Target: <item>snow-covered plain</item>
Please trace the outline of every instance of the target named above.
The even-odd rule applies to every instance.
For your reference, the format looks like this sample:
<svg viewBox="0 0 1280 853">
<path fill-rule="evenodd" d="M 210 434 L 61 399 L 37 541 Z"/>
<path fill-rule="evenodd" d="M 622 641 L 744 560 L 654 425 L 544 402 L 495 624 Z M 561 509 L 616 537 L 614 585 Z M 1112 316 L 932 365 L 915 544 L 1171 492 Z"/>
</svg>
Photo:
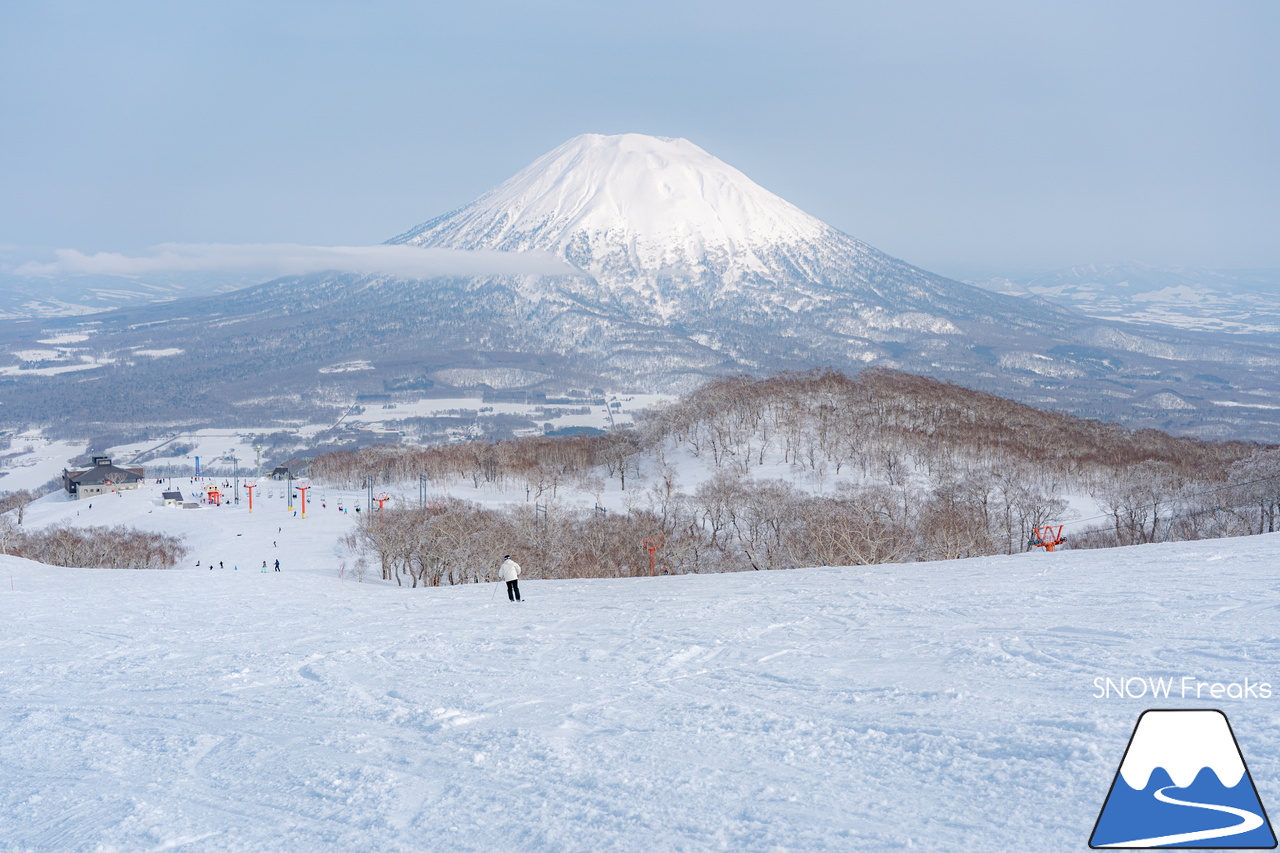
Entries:
<svg viewBox="0 0 1280 853">
<path fill-rule="evenodd" d="M 1149 707 L 1219 707 L 1229 716 L 1264 805 L 1280 803 L 1280 698 L 1097 698 L 1094 678 L 1160 677 L 1224 683 L 1269 682 L 1280 697 L 1280 536 L 904 565 L 596 581 L 538 581 L 538 555 L 523 553 L 525 604 L 511 604 L 491 585 L 423 590 L 340 576 L 336 540 L 352 519 L 336 512 L 336 494 L 302 520 L 275 502 L 195 510 L 163 509 L 150 489 L 75 503 L 54 495 L 28 507 L 28 523 L 128 524 L 184 532 L 196 549 L 183 567 L 169 571 L 79 570 L 0 556 L 0 851 L 834 850 L 1083 851 L 1139 713 Z M 280 557 L 284 571 L 261 573 L 260 564 Z"/>
<path fill-rule="evenodd" d="M 168 434 L 148 442 L 133 442 L 108 448 L 104 453 L 119 465 L 133 466 L 137 457 L 146 455 L 145 464 L 149 470 L 164 473 L 168 466 L 190 470 L 197 456 L 201 457 L 204 469 L 229 473 L 233 470 L 231 458 L 235 454 L 242 474 L 253 474 L 256 458 L 253 444 L 263 435 L 285 432 L 295 435 L 298 447 L 305 447 L 339 425 L 357 425 L 372 432 L 403 430 L 405 419 L 470 413 L 482 435 L 485 418 L 508 414 L 531 418 L 559 429 L 570 427 L 591 427 L 603 429 L 632 423 L 636 412 L 673 398 L 663 394 L 608 395 L 613 411 L 602 406 L 554 404 L 486 403 L 479 397 L 431 398 L 398 402 L 390 407 L 373 407 L 345 412 L 338 424 L 263 425 L 255 428 L 211 428 Z M 12 437 L 13 448 L 0 456 L 0 492 L 37 489 L 52 479 L 60 478 L 63 468 L 77 468 L 70 461 L 86 452 L 85 442 L 55 441 L 44 436 L 42 429 L 34 428 Z M 261 459 L 266 470 L 285 461 L 288 453 L 277 452 Z M 182 448 L 176 456 L 164 450 L 172 445 Z M 567 413 L 582 408 L 590 408 L 590 413 Z"/>
<path fill-rule="evenodd" d="M 55 477 L 60 477 L 62 470 L 68 467 L 69 460 L 83 453 L 85 448 L 82 442 L 52 440 L 45 437 L 40 429 L 32 429 L 13 437 L 10 447 L 0 459 L 0 492 L 14 492 L 22 490 L 36 490 Z"/>
</svg>

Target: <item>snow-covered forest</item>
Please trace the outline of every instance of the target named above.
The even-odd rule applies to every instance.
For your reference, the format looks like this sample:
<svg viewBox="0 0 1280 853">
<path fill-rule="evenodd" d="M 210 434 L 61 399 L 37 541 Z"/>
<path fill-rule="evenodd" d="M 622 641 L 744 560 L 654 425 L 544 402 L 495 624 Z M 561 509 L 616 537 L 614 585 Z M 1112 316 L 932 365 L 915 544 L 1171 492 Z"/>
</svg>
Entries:
<svg viewBox="0 0 1280 853">
<path fill-rule="evenodd" d="M 681 573 L 934 560 L 1024 551 L 1039 525 L 1066 524 L 1066 547 L 1096 547 L 1241 535 L 1275 530 L 1280 498 L 1280 450 L 1241 442 L 1208 442 L 1052 413 L 923 377 L 872 369 L 854 378 L 830 371 L 716 379 L 691 395 L 640 414 L 636 427 L 603 435 L 463 443 L 434 447 L 380 446 L 321 456 L 311 466 L 316 481 L 347 488 L 411 489 L 418 495 L 365 518 L 347 543 L 353 561 L 379 564 L 383 576 L 413 585 L 486 581 L 492 568 L 483 557 L 493 540 L 515 542 L 545 557 L 545 577 L 627 576 L 658 571 Z"/>
</svg>

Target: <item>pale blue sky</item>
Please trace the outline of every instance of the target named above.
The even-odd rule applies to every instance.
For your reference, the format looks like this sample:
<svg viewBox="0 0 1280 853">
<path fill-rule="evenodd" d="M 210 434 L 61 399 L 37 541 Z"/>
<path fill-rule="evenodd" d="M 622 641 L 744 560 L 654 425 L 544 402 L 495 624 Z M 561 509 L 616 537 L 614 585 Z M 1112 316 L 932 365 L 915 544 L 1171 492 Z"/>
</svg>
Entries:
<svg viewBox="0 0 1280 853">
<path fill-rule="evenodd" d="M 377 243 L 473 198 L 565 139 L 584 132 L 637 132 L 686 137 L 810 213 L 898 257 L 953 276 L 1123 259 L 1225 267 L 1280 267 L 1280 2 L 1086 2 L 646 2 L 296 3 L 0 2 L 0 244 L 12 258 L 58 247 L 129 252 L 162 242 L 360 244 Z"/>
</svg>

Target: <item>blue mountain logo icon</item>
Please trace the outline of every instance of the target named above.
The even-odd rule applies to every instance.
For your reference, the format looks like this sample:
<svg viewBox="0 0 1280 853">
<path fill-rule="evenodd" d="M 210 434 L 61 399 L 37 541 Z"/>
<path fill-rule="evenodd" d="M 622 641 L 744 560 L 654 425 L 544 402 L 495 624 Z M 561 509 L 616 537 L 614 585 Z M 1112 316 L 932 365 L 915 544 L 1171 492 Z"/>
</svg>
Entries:
<svg viewBox="0 0 1280 853">
<path fill-rule="evenodd" d="M 1090 839 L 1090 847 L 1118 849 L 1155 848 L 1274 849 L 1278 843 L 1226 716 L 1218 710 L 1147 710 L 1139 718 Z"/>
</svg>

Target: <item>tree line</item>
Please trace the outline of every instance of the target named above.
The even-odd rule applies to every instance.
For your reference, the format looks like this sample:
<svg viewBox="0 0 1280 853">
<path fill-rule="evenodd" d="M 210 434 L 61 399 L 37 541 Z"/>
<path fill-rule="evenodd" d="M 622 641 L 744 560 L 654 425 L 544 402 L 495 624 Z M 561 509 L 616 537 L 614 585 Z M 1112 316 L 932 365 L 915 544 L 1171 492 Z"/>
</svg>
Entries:
<svg viewBox="0 0 1280 853">
<path fill-rule="evenodd" d="M 191 551 L 181 537 L 142 531 L 121 525 L 110 527 L 79 527 L 63 524 L 33 530 L 20 527 L 6 515 L 0 517 L 0 553 L 27 558 L 44 564 L 71 567 L 134 569 L 171 569 Z"/>
<path fill-rule="evenodd" d="M 695 393 L 638 415 L 636 426 L 599 436 L 541 437 L 427 447 L 383 446 L 321 456 L 311 465 L 314 478 L 339 487 L 383 486 L 417 481 L 444 494 L 454 484 L 524 491 L 525 502 L 497 507 L 445 497 L 419 508 L 390 508 L 364 516 L 348 544 L 352 560 L 374 562 L 384 578 L 415 586 L 488 580 L 501 550 L 534 554 L 537 573 L 547 577 L 619 576 L 661 571 L 704 572 L 945 559 L 1026 550 L 1036 527 L 1065 519 L 1068 494 L 1090 494 L 1105 513 L 1090 524 L 1076 524 L 1067 541 L 1075 548 L 1274 531 L 1280 502 L 1280 451 L 1247 443 L 1202 441 L 1047 412 L 928 378 L 872 369 L 854 378 L 830 370 L 715 379 Z M 601 510 L 601 495 L 612 480 L 624 495 L 624 511 Z M 690 464 L 705 468 L 694 482 L 683 482 Z M 651 566 L 646 544 L 660 543 Z M 583 496 L 594 496 L 595 510 L 582 508 Z"/>
</svg>

